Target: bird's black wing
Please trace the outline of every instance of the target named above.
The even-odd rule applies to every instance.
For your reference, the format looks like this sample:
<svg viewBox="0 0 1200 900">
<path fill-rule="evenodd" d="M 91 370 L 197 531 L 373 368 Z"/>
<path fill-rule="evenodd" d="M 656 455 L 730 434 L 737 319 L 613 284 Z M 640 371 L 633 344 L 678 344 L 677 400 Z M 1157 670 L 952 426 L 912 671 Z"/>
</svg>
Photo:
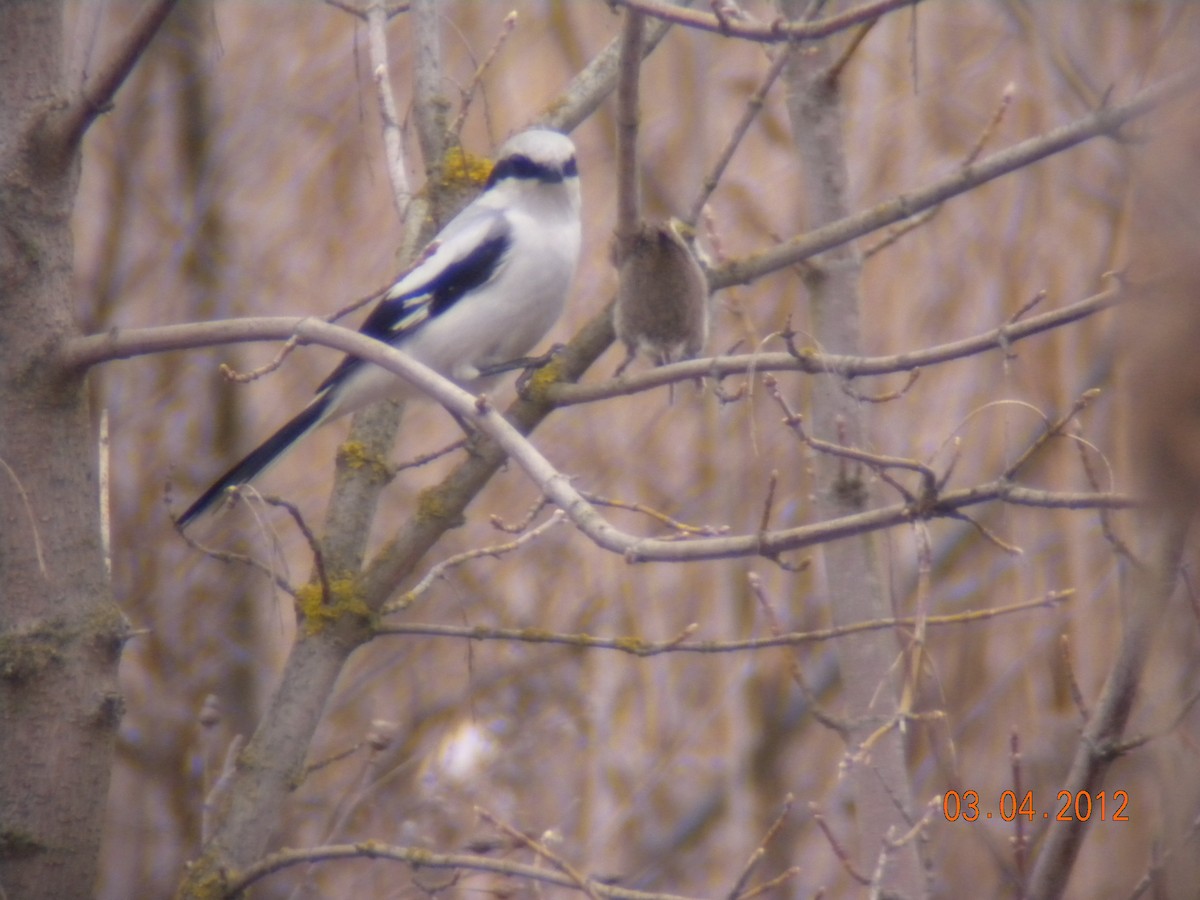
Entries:
<svg viewBox="0 0 1200 900">
<path fill-rule="evenodd" d="M 454 223 L 432 244 L 416 267 L 387 290 L 360 328 L 361 333 L 389 343 L 416 329 L 426 321 L 443 313 L 461 299 L 492 279 L 512 246 L 511 226 L 501 214 L 489 213 L 466 222 L 463 227 L 451 230 Z M 340 383 L 362 360 L 348 355 L 317 388 L 318 394 Z"/>
</svg>

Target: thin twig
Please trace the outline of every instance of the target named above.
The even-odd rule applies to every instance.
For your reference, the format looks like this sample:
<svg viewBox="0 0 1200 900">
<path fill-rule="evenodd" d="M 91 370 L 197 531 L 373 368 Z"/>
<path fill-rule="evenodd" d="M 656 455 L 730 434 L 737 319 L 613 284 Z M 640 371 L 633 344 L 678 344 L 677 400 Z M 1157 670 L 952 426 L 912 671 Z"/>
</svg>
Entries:
<svg viewBox="0 0 1200 900">
<path fill-rule="evenodd" d="M 847 635 L 873 631 L 915 627 L 916 620 L 910 617 L 869 621 L 804 632 L 793 632 L 751 639 L 720 641 L 690 641 L 699 626 L 692 623 L 669 641 L 650 642 L 637 637 L 603 638 L 581 633 L 570 634 L 549 632 L 543 629 L 511 629 L 474 626 L 450 626 L 438 624 L 406 623 L 382 624 L 376 627 L 376 634 L 404 637 L 438 637 L 473 640 L 501 640 L 540 644 L 560 644 L 575 647 L 614 650 L 641 658 L 672 652 L 697 653 L 701 654 L 743 652 L 838 639 Z M 1050 592 L 1043 598 L 996 608 L 952 614 L 927 616 L 925 623 L 930 628 L 965 625 L 1001 616 L 1052 607 L 1073 597 L 1074 589 Z"/>
<path fill-rule="evenodd" d="M 327 757 L 307 765 L 304 772 L 306 776 L 338 763 L 355 755 L 364 745 L 366 741 L 361 741 L 348 748 L 334 753 Z"/>
<path fill-rule="evenodd" d="M 322 0 L 328 5 L 350 14 L 364 22 L 367 18 L 367 13 L 365 9 L 358 5 L 342 0 Z M 411 5 L 407 2 L 399 2 L 389 5 L 385 4 L 386 16 L 389 21 L 396 16 L 408 11 Z"/>
<path fill-rule="evenodd" d="M 796 865 L 785 870 L 778 875 L 748 890 L 739 896 L 739 900 L 748 900 L 771 892 L 788 881 L 800 875 L 801 868 Z M 821 894 L 817 893 L 812 900 L 820 900 Z"/>
<path fill-rule="evenodd" d="M 293 598 L 296 598 L 296 589 L 271 566 L 249 555 L 219 550 L 200 543 L 193 538 L 188 531 L 180 528 L 176 516 L 170 512 L 171 501 L 168 490 L 164 500 L 168 508 L 168 515 L 174 525 L 177 535 L 182 538 L 189 548 L 203 555 L 222 563 L 245 566 L 257 570 L 266 575 L 275 586 Z"/>
<path fill-rule="evenodd" d="M 489 522 L 495 529 L 512 534 L 519 534 L 524 532 L 541 511 L 551 502 L 543 495 L 532 505 L 522 518 L 515 524 L 508 523 L 498 515 L 489 515 Z"/>
<path fill-rule="evenodd" d="M 901 398 L 914 386 L 920 375 L 921 369 L 911 369 L 908 374 L 905 384 L 897 389 L 878 394 L 865 394 L 854 389 L 852 384 L 848 379 L 839 382 L 843 392 L 857 401 L 866 403 L 879 404 L 890 402 Z"/>
<path fill-rule="evenodd" d="M 481 86 L 483 77 L 504 44 L 515 29 L 519 15 L 515 10 L 508 13 L 502 23 L 501 28 L 490 50 L 477 67 L 467 88 L 463 93 L 458 115 L 448 130 L 453 140 L 458 140 L 475 93 Z"/>
<path fill-rule="evenodd" d="M 407 210 L 412 194 L 405 161 L 398 109 L 391 86 L 386 31 L 387 16 L 384 4 L 380 2 L 371 2 L 366 11 L 369 58 L 378 96 L 387 171 L 392 188 L 393 198 L 400 221 L 405 221 Z"/>
<path fill-rule="evenodd" d="M 578 888 L 592 900 L 599 900 L 591 879 L 580 872 L 562 857 L 552 851 L 542 842 L 533 839 L 520 830 L 501 820 L 484 808 L 476 806 L 476 813 L 493 827 L 527 847 L 570 878 Z"/>
<path fill-rule="evenodd" d="M 763 25 L 683 8 L 658 0 L 609 0 L 614 4 L 675 24 L 711 32 L 726 36 L 767 43 L 817 40 L 875 19 L 893 10 L 916 4 L 921 0 L 876 0 L 824 19 L 802 22 L 787 22 L 779 20 Z"/>
<path fill-rule="evenodd" d="M 1044 302 L 1048 296 L 1048 292 L 1044 289 L 1039 289 L 1031 298 L 1009 317 L 1008 322 L 1009 325 L 1015 324 L 1023 318 L 1028 313 Z M 1107 278 L 1114 277 L 1114 273 L 1109 272 L 1101 277 Z"/>
<path fill-rule="evenodd" d="M 836 85 L 840 78 L 842 73 L 863 41 L 876 24 L 880 21 L 880 18 L 875 18 L 863 24 L 855 33 L 840 54 L 826 69 L 821 76 L 821 80 L 828 85 Z"/>
<path fill-rule="evenodd" d="M 1197 815 L 1172 845 L 1149 865 L 1146 872 L 1128 895 L 1129 900 L 1136 900 L 1147 892 L 1153 885 L 1158 875 L 1172 855 L 1181 848 L 1190 845 L 1196 834 L 1200 832 L 1200 815 Z"/>
<path fill-rule="evenodd" d="M 916 625 L 903 650 L 904 672 L 896 713 L 901 734 L 906 734 L 907 720 L 914 715 L 917 695 L 920 687 L 922 664 L 925 657 L 928 612 L 930 603 L 933 560 L 932 542 L 927 522 L 918 519 L 912 523 L 916 555 L 915 615 Z"/>
<path fill-rule="evenodd" d="M 228 872 L 222 885 L 223 896 L 234 897 L 245 892 L 248 887 L 276 872 L 295 866 L 330 860 L 349 859 L 393 860 L 420 869 L 464 869 L 498 874 L 568 888 L 578 888 L 578 883 L 568 875 L 549 869 L 476 854 L 436 853 L 424 847 L 408 847 L 391 845 L 376 841 L 364 841 L 356 843 L 281 850 L 264 857 L 242 870 Z M 688 897 L 668 893 L 640 891 L 593 881 L 590 886 L 598 896 L 615 900 L 694 900 Z"/>
<path fill-rule="evenodd" d="M 1001 478 L 1012 479 L 1030 459 L 1052 439 L 1061 435 L 1072 419 L 1086 408 L 1101 392 L 1097 387 L 1083 392 L 1072 404 L 1068 410 L 1056 419 L 1047 423 L 1046 427 L 1004 471 Z"/>
<path fill-rule="evenodd" d="M 111 578 L 112 573 L 111 508 L 111 445 L 109 427 L 109 411 L 107 406 L 101 408 L 100 416 L 98 446 L 98 465 L 100 538 L 106 574 Z"/>
<path fill-rule="evenodd" d="M 824 835 L 827 841 L 845 870 L 855 881 L 864 886 L 870 886 L 872 882 L 870 878 L 857 869 L 850 856 L 843 848 L 832 832 L 831 828 L 819 811 L 815 803 L 810 803 L 809 808 L 814 820 Z"/>
<path fill-rule="evenodd" d="M 34 514 L 30 500 L 18 476 L 8 463 L 0 456 L 0 465 L 8 475 L 17 491 L 21 501 L 22 506 L 29 521 L 34 550 L 40 573 L 45 578 L 49 578 L 36 518 Z"/>
<path fill-rule="evenodd" d="M 733 887 L 726 896 L 726 900 L 741 900 L 748 895 L 743 892 L 754 870 L 765 855 L 766 849 L 782 827 L 791 809 L 795 796 L 789 792 L 785 797 L 781 811 L 769 828 L 757 847 L 751 854 Z"/>
<path fill-rule="evenodd" d="M 258 379 L 277 370 L 298 345 L 297 339 L 293 334 L 281 347 L 272 360 L 265 364 L 246 372 L 241 372 L 225 363 L 219 364 L 219 371 L 223 378 L 234 383 L 247 383 Z"/>
<path fill-rule="evenodd" d="M 995 133 L 1012 103 L 1016 90 L 1016 84 L 1010 81 L 1002 92 L 1001 98 L 989 121 L 980 134 L 975 144 L 965 158 L 963 165 L 967 166 L 972 164 L 978 159 L 986 145 Z"/>
<path fill-rule="evenodd" d="M 1159 738 L 1173 733 L 1184 721 L 1190 713 L 1192 709 L 1200 700 L 1200 689 L 1196 689 L 1183 703 L 1180 709 L 1169 725 L 1154 732 L 1110 743 L 1110 751 L 1114 756 L 1126 753 Z"/>
<path fill-rule="evenodd" d="M 437 450 L 422 454 L 392 466 L 390 470 L 393 475 L 402 471 L 423 466 L 467 446 L 470 438 L 463 437 Z"/>
<path fill-rule="evenodd" d="M 1060 646 L 1063 663 L 1066 669 L 1069 693 L 1082 721 L 1086 723 L 1090 716 L 1089 709 L 1075 674 L 1075 669 L 1069 635 L 1063 634 L 1060 640 Z"/>
<path fill-rule="evenodd" d="M 1136 559 L 1130 546 L 1118 535 L 1110 511 L 1099 509 L 1098 514 L 1101 526 L 1101 532 L 1118 557 L 1133 561 Z M 1092 464 L 1088 452 L 1089 448 L 1100 454 L 1099 449 L 1081 440 L 1077 440 L 1076 445 L 1078 449 L 1081 464 L 1088 482 L 1093 489 L 1100 489 L 1100 479 Z M 1109 484 L 1113 481 L 1111 466 L 1109 466 Z M 1107 465 L 1107 459 L 1102 456 Z"/>
<path fill-rule="evenodd" d="M 1010 736 L 1010 755 L 1012 778 L 1012 789 L 1015 799 L 1014 831 L 1013 844 L 1014 867 L 1018 877 L 1021 891 L 1023 894 L 1027 875 L 1029 837 L 1026 833 L 1024 816 L 1019 813 L 1019 805 L 1023 796 L 1022 783 L 1022 756 L 1020 749 L 1019 733 L 1014 726 Z"/>
<path fill-rule="evenodd" d="M 622 39 L 619 34 L 579 72 L 572 79 L 565 90 L 546 105 L 543 112 L 536 117 L 533 124 L 566 132 L 570 132 L 593 115 L 602 103 L 616 87 L 620 65 L 619 61 Z M 646 56 L 660 43 L 671 26 L 669 22 L 653 19 L 644 30 L 643 51 Z M 689 5 L 696 0 L 680 0 L 680 6 Z"/>
<path fill-rule="evenodd" d="M 595 505 L 626 510 L 639 513 L 654 519 L 682 535 L 701 536 L 714 536 L 728 534 L 732 529 L 727 525 L 692 525 L 678 520 L 660 511 L 641 503 L 611 498 L 581 490 L 580 495 Z"/>
<path fill-rule="evenodd" d="M 965 522 L 977 531 L 979 535 L 994 545 L 1003 552 L 1011 556 L 1021 556 L 1024 552 L 1022 548 L 1003 539 L 992 530 L 970 515 L 959 511 L 947 513 L 947 517 Z"/>
<path fill-rule="evenodd" d="M 202 838 L 206 840 L 213 835 L 220 826 L 230 794 L 238 757 L 245 745 L 244 735 L 235 735 L 230 741 L 226 751 L 220 775 L 205 796 L 202 809 L 201 832 Z"/>
<path fill-rule="evenodd" d="M 763 503 L 763 508 L 759 524 L 759 532 L 766 532 L 769 528 L 771 518 L 773 510 L 775 495 L 778 483 L 779 474 L 777 469 L 772 469 L 768 477 L 768 483 L 766 496 Z"/>
<path fill-rule="evenodd" d="M 412 588 L 395 600 L 383 606 L 379 614 L 384 615 L 407 609 L 417 599 L 429 589 L 436 580 L 445 577 L 446 572 L 469 561 L 486 556 L 496 558 L 516 550 L 540 536 L 553 527 L 561 523 L 565 518 L 565 514 L 560 510 L 556 510 L 546 521 L 507 543 L 472 549 L 452 556 L 431 567 L 424 577 Z"/>
<path fill-rule="evenodd" d="M 872 244 L 863 251 L 864 258 L 870 257 L 896 243 L 899 239 L 931 221 L 940 213 L 945 205 L 938 205 L 891 227 L 878 241 Z M 981 133 L 975 144 L 960 163 L 960 167 L 964 170 L 976 160 L 999 124 L 1010 104 L 1016 86 L 1009 84 L 1004 91 L 1000 102 L 990 121 Z"/>
<path fill-rule="evenodd" d="M 802 415 L 791 408 L 779 387 L 777 380 L 772 375 L 764 375 L 763 382 L 769 393 L 784 413 L 783 423 L 793 430 L 799 439 L 815 451 L 835 457 L 864 463 L 874 469 L 900 468 L 918 473 L 921 477 L 927 495 L 932 495 L 937 481 L 937 476 L 933 469 L 918 460 L 872 453 L 817 438 L 808 433 L 804 428 Z"/>
<path fill-rule="evenodd" d="M 322 591 L 323 604 L 328 607 L 333 601 L 330 582 L 328 576 L 320 543 L 313 532 L 307 524 L 302 514 L 297 506 L 279 497 L 263 495 L 262 499 L 266 504 L 284 509 L 290 516 L 305 539 L 313 558 L 314 566 Z"/>
<path fill-rule="evenodd" d="M 753 122 L 765 105 L 766 96 L 783 71 L 790 56 L 798 45 L 794 43 L 788 43 L 779 49 L 762 82 L 747 102 L 742 115 L 709 173 L 704 176 L 701 187 L 684 220 L 690 226 L 695 227 L 705 206 L 717 187 L 726 169 Z"/>
<path fill-rule="evenodd" d="M 793 645 L 788 655 L 789 673 L 800 692 L 810 713 L 817 722 L 835 732 L 844 741 L 848 741 L 854 725 L 844 719 L 826 710 L 809 686 L 805 678 L 798 654 Z M 759 603 L 768 624 L 768 629 L 776 638 L 784 632 L 773 606 L 767 596 L 760 577 L 753 571 L 747 574 L 747 582 Z"/>
</svg>

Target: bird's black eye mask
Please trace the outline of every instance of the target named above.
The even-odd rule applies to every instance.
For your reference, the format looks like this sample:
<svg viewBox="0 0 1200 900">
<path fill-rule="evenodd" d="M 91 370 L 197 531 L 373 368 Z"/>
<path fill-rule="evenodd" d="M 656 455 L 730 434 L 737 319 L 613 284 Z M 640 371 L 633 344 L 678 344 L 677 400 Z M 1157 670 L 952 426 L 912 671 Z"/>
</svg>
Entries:
<svg viewBox="0 0 1200 900">
<path fill-rule="evenodd" d="M 536 181 L 549 184 L 562 183 L 565 178 L 576 176 L 578 172 L 575 157 L 569 158 L 560 169 L 556 167 L 537 162 L 522 154 L 516 154 L 500 160 L 494 167 L 488 179 L 487 187 L 491 187 L 502 179 L 511 178 Z"/>
</svg>

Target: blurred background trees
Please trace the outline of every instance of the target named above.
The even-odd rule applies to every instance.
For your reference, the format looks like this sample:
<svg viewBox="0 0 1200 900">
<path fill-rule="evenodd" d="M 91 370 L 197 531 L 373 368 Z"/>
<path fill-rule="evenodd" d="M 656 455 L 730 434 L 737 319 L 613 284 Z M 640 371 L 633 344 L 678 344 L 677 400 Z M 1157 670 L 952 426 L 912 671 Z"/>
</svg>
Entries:
<svg viewBox="0 0 1200 900">
<path fill-rule="evenodd" d="M 388 623 L 417 633 L 378 636 L 348 658 L 305 759 L 311 767 L 274 822 L 271 848 L 374 841 L 555 868 L 476 810 L 530 834 L 579 871 L 636 890 L 700 897 L 726 894 L 794 796 L 747 887 L 796 869 L 770 896 L 860 896 L 879 884 L 934 896 L 1023 896 L 1059 809 L 1069 767 L 1139 597 L 1120 586 L 1122 552 L 1152 530 L 1111 513 L 1135 488 L 1125 437 L 1153 426 L 1118 399 L 1119 349 L 1134 329 L 1102 302 L 1058 328 L 930 365 L 865 377 L 749 370 L 719 380 L 634 391 L 555 410 L 531 439 L 579 491 L 643 509 L 599 507 L 614 525 L 650 538 L 742 535 L 818 523 L 832 500 L 871 510 L 912 501 L 910 522 L 779 555 L 643 563 L 600 549 L 569 523 L 551 527 L 510 552 L 451 567 Z M 196 2 L 179 5 L 86 143 L 75 219 L 77 311 L 85 332 L 250 315 L 326 315 L 389 281 L 404 237 L 385 167 L 366 22 L 333 4 Z M 199 851 L 212 791 L 235 735 L 249 736 L 263 717 L 298 634 L 291 598 L 260 571 L 208 557 L 173 533 L 164 494 L 175 510 L 307 398 L 338 356 L 320 347 L 298 349 L 277 372 L 242 386 L 220 376 L 221 362 L 246 371 L 271 360 L 276 346 L 244 345 L 142 357 L 95 368 L 91 395 L 111 422 L 113 594 L 136 630 L 119 668 L 125 704 L 111 786 L 99 896 L 168 896 Z M 965 171 L 966 164 L 1127 99 L 1188 62 L 1191 11 L 1181 6 L 926 2 L 796 49 L 710 198 L 700 234 L 719 268 L 824 225 L 821 181 L 791 98 L 807 67 L 838 65 L 836 108 L 849 214 Z M 1114 296 L 1158 208 L 1135 208 L 1130 173 L 1159 143 L 1155 124 L 1138 121 L 952 198 L 904 230 L 885 229 L 716 293 L 709 354 L 904 354 L 987 333 L 1098 295 Z M 1069 897 L 1191 896 L 1197 882 L 1196 609 L 1182 594 L 1155 611 L 1161 624 L 1125 734 L 1148 739 L 1118 754 L 1102 785 L 1111 805 L 1088 824 L 1079 858 L 1061 873 Z M 619 38 L 625 13 L 602 2 L 462 2 L 438 4 L 442 91 L 453 121 L 481 63 L 495 47 L 461 127 L 462 147 L 482 156 L 549 108 L 583 66 Z M 772 66 L 781 45 L 673 26 L 640 70 L 640 172 L 648 217 L 684 214 Z M 574 129 L 585 193 L 585 251 L 567 314 L 551 338 L 564 342 L 606 308 L 618 286 L 608 250 L 616 220 L 616 102 L 611 96 Z M 256 884 L 258 896 L 566 895 L 511 876 L 362 860 L 293 866 Z M 696 645 L 816 631 L 847 622 L 838 554 L 853 540 L 863 544 L 881 615 L 907 621 L 873 633 L 890 658 L 882 671 L 849 669 L 846 636 L 702 654 Z M 399 591 L 440 560 L 511 540 L 541 495 L 516 465 L 497 473 Z M 312 567 L 311 547 L 281 510 L 242 503 L 197 534 L 203 545 L 252 556 L 298 586 Z M 292 502 L 319 533 L 343 424 L 311 436 L 257 486 Z M 1078 502 L 974 505 L 956 519 L 921 504 L 921 473 L 880 464 L 885 456 L 922 463 L 951 491 L 1002 478 Z M 368 558 L 414 517 L 424 492 L 462 462 L 462 451 L 399 472 L 384 492 Z M 413 184 L 425 181 L 415 126 L 413 16 L 400 13 L 386 27 Z M 71 58 L 81 70 L 121 38 L 136 4 L 70 5 Z M 813 300 L 850 266 L 862 345 L 825 347 Z M 459 427 L 432 402 L 405 409 L 393 461 L 413 460 L 459 439 Z M 645 659 L 615 649 L 520 641 L 502 629 L 679 643 Z M 884 851 L 854 779 L 919 828 L 901 850 Z M 978 794 L 979 821 L 947 821 L 940 796 Z M 854 447 L 870 460 L 833 456 L 780 420 L 798 411 L 811 438 Z M 1032 793 L 1035 821 L 1004 821 L 1002 792 Z M 747 29 L 780 15 L 769 3 L 722 8 Z M 1195 176 L 1186 157 L 1149 166 L 1182 189 Z M 583 384 L 604 383 L 624 356 L 617 345 L 585 374 Z M 421 626 L 490 630 L 487 640 L 421 633 Z M 1022 612 L 974 620 L 966 613 L 1049 599 Z M 926 867 L 894 882 L 903 855 L 918 852 Z M 1114 821 L 1113 791 L 1126 791 L 1128 821 Z M 850 404 L 863 425 L 828 413 L 832 402 Z M 908 777 L 878 776 L 890 754 Z"/>
</svg>

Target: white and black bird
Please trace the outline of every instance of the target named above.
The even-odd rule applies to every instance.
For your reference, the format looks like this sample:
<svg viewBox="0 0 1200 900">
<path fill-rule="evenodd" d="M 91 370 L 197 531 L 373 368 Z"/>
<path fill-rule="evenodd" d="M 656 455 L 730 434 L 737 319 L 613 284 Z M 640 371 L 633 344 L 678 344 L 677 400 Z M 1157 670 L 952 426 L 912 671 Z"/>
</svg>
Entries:
<svg viewBox="0 0 1200 900">
<path fill-rule="evenodd" d="M 568 137 L 553 130 L 533 129 L 515 135 L 502 146 L 483 192 L 444 227 L 427 247 L 419 263 L 383 292 L 359 331 L 387 343 L 465 386 L 523 356 L 550 330 L 562 312 L 579 256 L 581 237 L 581 196 L 574 145 Z M 251 481 L 309 431 L 330 420 L 389 397 L 403 398 L 416 390 L 395 375 L 348 355 L 318 387 L 314 398 L 306 407 L 208 488 L 177 520 L 184 527 L 220 500 L 228 488 Z"/>
<path fill-rule="evenodd" d="M 697 357 L 707 343 L 709 324 L 709 295 L 707 277 L 683 231 L 688 227 L 676 218 L 664 223 L 643 223 L 618 260 L 619 288 L 613 318 L 616 335 L 625 345 L 627 356 L 617 371 L 617 376 L 642 352 L 657 366 Z"/>
</svg>

